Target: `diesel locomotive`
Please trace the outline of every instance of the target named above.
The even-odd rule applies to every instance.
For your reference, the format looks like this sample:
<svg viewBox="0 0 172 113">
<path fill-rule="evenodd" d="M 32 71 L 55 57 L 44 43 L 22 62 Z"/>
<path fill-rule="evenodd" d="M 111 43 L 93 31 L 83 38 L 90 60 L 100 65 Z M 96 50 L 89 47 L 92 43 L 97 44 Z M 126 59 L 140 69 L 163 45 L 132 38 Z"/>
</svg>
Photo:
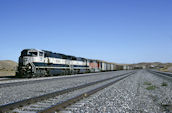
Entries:
<svg viewBox="0 0 172 113">
<path fill-rule="evenodd" d="M 16 74 L 17 77 L 25 77 L 29 78 L 30 77 L 40 77 L 47 76 L 64 75 L 74 74 L 85 73 L 94 72 L 107 71 L 112 71 L 117 70 L 118 66 L 116 64 L 103 61 L 99 60 L 88 59 L 80 57 L 76 57 L 74 56 L 57 53 L 52 52 L 50 51 L 34 49 L 24 49 L 21 53 L 20 57 L 19 58 L 18 68 Z"/>
</svg>

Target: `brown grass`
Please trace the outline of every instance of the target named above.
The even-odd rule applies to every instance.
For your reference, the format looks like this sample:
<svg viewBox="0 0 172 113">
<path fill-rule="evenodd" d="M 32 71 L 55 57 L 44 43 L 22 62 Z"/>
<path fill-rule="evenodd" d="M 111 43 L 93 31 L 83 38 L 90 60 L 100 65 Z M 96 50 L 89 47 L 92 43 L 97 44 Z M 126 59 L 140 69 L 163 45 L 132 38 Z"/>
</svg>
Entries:
<svg viewBox="0 0 172 113">
<path fill-rule="evenodd" d="M 0 71 L 0 76 L 14 76 L 15 75 L 15 71 Z"/>
</svg>

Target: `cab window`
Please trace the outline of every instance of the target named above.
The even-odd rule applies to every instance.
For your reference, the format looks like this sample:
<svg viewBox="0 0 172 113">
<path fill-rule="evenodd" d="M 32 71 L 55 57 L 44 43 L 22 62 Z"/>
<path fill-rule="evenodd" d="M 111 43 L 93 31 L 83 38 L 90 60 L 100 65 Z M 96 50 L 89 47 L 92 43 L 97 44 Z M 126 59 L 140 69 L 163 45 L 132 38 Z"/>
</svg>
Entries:
<svg viewBox="0 0 172 113">
<path fill-rule="evenodd" d="M 31 56 L 37 56 L 37 52 L 29 52 L 28 55 Z"/>
<path fill-rule="evenodd" d="M 39 52 L 39 56 L 43 56 L 43 52 Z"/>
</svg>

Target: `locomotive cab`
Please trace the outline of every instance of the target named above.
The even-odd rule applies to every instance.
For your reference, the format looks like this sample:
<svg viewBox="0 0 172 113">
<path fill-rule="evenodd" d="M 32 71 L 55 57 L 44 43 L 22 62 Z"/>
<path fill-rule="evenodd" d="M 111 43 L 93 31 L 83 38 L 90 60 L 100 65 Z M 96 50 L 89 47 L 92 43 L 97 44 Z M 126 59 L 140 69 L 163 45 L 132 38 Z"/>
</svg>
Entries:
<svg viewBox="0 0 172 113">
<path fill-rule="evenodd" d="M 30 63 L 39 62 L 44 62 L 44 52 L 39 50 L 31 49 L 26 49 L 22 51 L 21 54 L 20 58 L 19 59 L 19 64 L 25 66 Z"/>
</svg>

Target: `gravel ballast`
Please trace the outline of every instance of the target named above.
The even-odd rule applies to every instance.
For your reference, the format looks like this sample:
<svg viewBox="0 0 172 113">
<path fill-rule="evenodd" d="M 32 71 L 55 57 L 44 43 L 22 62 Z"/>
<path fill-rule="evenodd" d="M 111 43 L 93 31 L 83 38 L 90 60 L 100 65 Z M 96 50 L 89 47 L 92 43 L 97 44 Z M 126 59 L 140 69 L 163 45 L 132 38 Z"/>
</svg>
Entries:
<svg viewBox="0 0 172 113">
<path fill-rule="evenodd" d="M 82 113 L 80 112 L 89 113 L 96 113 L 100 112 L 111 113 L 127 113 L 125 112 L 132 113 L 163 113 L 161 112 L 167 113 L 171 113 L 172 111 L 172 95 L 172 82 L 161 77 L 154 75 L 150 73 L 145 70 L 140 70 L 135 74 L 125 79 L 120 81 L 109 87 L 95 94 L 76 103 L 75 104 L 68 107 L 64 110 L 60 112 L 66 112 L 71 113 L 69 112 L 76 113 Z"/>
<path fill-rule="evenodd" d="M 38 84 L 35 80 L 36 83 L 32 84 L 27 84 L 10 87 L 8 87 L 0 88 L 0 105 L 8 104 L 10 103 L 19 101 L 25 99 L 31 98 L 37 96 L 43 95 L 44 94 L 53 92 L 68 88 L 77 86 L 83 84 L 84 84 L 95 81 L 100 80 L 114 76 L 126 73 L 131 71 L 116 71 L 114 72 L 108 72 L 96 74 L 93 74 L 93 76 L 82 77 L 74 78 L 66 78 L 62 79 L 50 80 L 43 82 L 38 82 Z"/>
<path fill-rule="evenodd" d="M 111 79 L 107 81 L 102 82 L 100 83 L 85 87 L 85 88 L 78 89 L 71 92 L 66 93 L 62 95 L 57 96 L 43 101 L 32 104 L 28 106 L 24 106 L 23 108 L 18 108 L 12 111 L 13 112 L 19 113 L 23 113 L 23 111 L 33 112 L 34 113 L 45 109 L 54 105 L 58 103 L 61 103 L 76 96 L 80 95 L 87 92 L 91 90 L 95 90 L 97 88 L 109 83 L 114 82 L 125 77 L 128 77 L 128 75 L 125 75 L 123 76 Z"/>
</svg>

